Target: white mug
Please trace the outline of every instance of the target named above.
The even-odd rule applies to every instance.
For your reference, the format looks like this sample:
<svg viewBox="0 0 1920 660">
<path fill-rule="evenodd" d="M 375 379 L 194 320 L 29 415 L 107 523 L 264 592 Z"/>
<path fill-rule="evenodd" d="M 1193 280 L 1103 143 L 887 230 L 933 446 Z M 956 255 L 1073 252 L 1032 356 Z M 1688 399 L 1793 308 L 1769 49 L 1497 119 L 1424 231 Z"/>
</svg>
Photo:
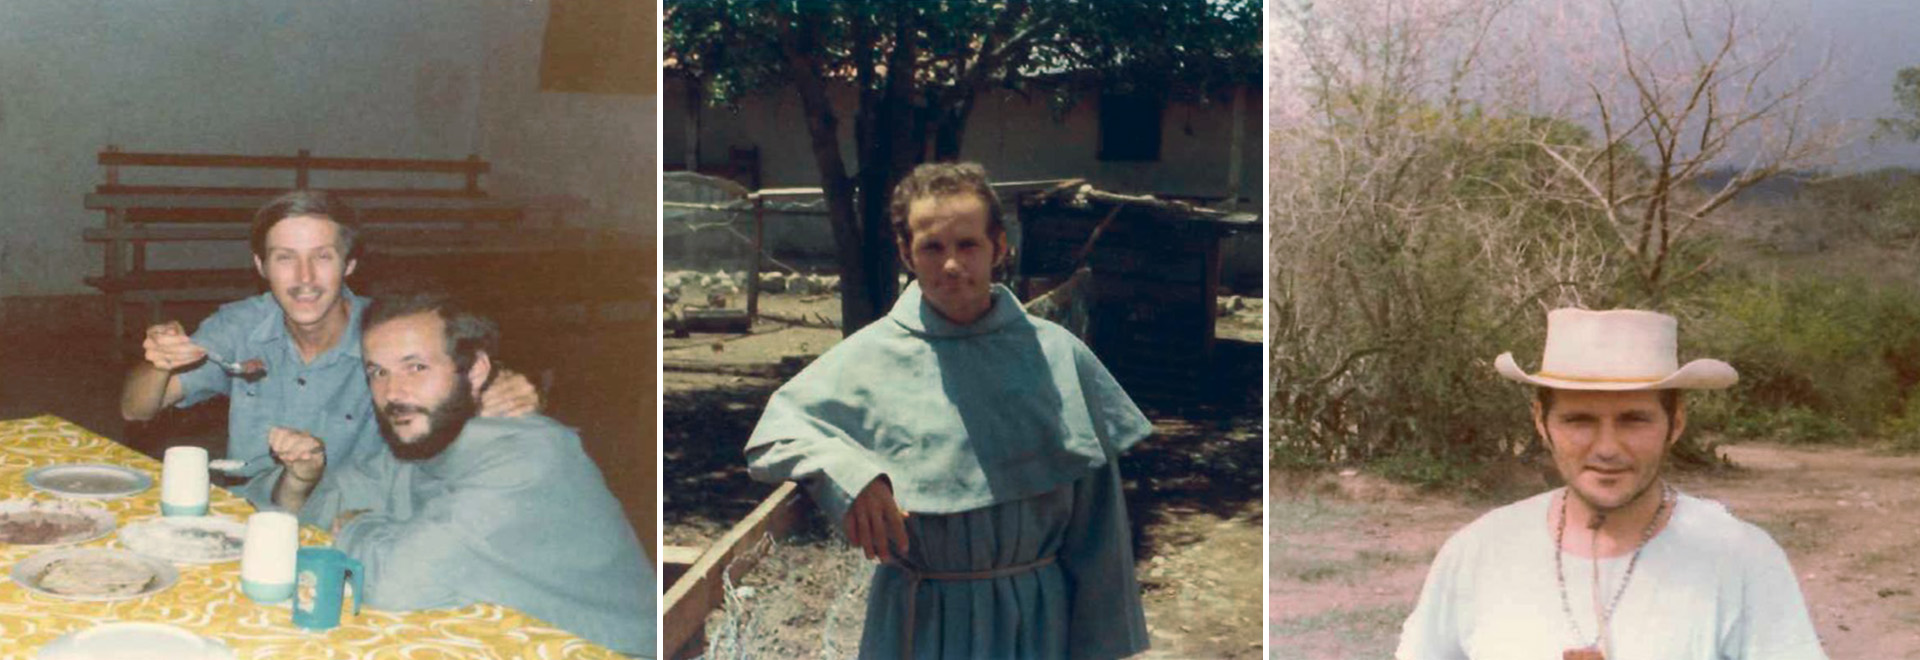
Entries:
<svg viewBox="0 0 1920 660">
<path fill-rule="evenodd" d="M 192 446 L 175 446 L 164 451 L 161 496 L 161 509 L 164 516 L 200 516 L 207 514 L 209 498 L 208 452 L 204 448 Z"/>
<path fill-rule="evenodd" d="M 294 515 L 280 512 L 258 512 L 248 518 L 241 562 L 242 591 L 250 598 L 259 603 L 268 604 L 280 602 L 290 597 L 294 591 L 297 553 L 299 546 L 299 521 Z"/>
</svg>

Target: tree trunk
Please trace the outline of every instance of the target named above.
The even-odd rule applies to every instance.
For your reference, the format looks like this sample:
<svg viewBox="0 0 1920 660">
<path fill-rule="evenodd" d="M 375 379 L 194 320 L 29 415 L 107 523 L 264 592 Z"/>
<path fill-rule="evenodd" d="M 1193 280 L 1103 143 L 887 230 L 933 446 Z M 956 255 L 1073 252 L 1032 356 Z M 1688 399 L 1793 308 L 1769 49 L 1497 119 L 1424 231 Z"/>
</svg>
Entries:
<svg viewBox="0 0 1920 660">
<path fill-rule="evenodd" d="M 942 107 L 936 108 L 937 123 L 935 125 L 934 148 L 934 161 L 954 161 L 960 158 L 967 122 L 975 101 L 975 90 L 969 89 L 956 90 L 954 96 Z"/>
<path fill-rule="evenodd" d="M 855 292 L 866 276 L 860 225 L 854 204 L 852 180 L 848 177 L 837 139 L 838 122 L 828 96 L 825 81 L 816 61 L 806 53 L 817 52 L 809 46 L 817 40 L 818 25 L 803 17 L 806 22 L 796 37 L 804 41 L 799 45 L 783 41 L 782 47 L 803 105 L 810 142 L 827 204 L 844 289 L 841 298 L 842 334 L 850 334 L 877 317 L 877 308 L 870 299 Z"/>
<path fill-rule="evenodd" d="M 914 36 L 913 9 L 901 4 L 892 15 L 892 49 L 887 55 L 886 76 L 879 89 L 864 89 L 860 123 L 866 127 L 867 140 L 861 145 L 859 200 L 862 221 L 861 233 L 866 249 L 861 255 L 864 275 L 855 286 L 848 286 L 842 295 L 862 295 L 883 315 L 897 297 L 898 258 L 891 224 L 890 203 L 892 188 L 919 159 L 922 141 L 917 130 L 913 96 L 919 53 Z M 858 328 L 849 320 L 843 329 L 849 333 Z"/>
</svg>

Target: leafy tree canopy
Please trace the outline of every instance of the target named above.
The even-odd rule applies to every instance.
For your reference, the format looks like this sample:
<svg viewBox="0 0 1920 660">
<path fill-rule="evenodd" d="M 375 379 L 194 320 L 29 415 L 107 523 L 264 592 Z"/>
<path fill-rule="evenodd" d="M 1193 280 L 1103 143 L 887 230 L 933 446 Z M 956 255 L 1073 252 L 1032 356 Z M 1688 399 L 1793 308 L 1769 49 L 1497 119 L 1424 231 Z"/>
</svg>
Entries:
<svg viewBox="0 0 1920 660">
<path fill-rule="evenodd" d="M 1109 91 L 1157 93 L 1172 99 L 1199 100 L 1232 85 L 1259 85 L 1261 70 L 1261 4 L 1256 0 L 1136 0 L 1132 1 L 1052 0 L 873 2 L 854 0 L 668 0 L 665 41 L 668 64 L 695 79 L 711 104 L 732 103 L 751 93 L 782 87 L 790 82 L 789 60 L 781 53 L 780 37 L 806 25 L 818 27 L 811 54 L 827 78 L 870 85 L 884 84 L 884 73 L 863 82 L 857 79 L 863 61 L 882 61 L 900 43 L 913 49 L 913 80 L 927 100 L 975 82 L 1021 91 L 1044 91 L 1068 100 L 1094 82 Z"/>
<path fill-rule="evenodd" d="M 1879 119 L 1879 123 L 1882 133 L 1900 136 L 1911 141 L 1920 141 L 1920 66 L 1903 68 L 1897 73 L 1893 86 L 1894 97 L 1901 110 L 1899 117 Z"/>
</svg>

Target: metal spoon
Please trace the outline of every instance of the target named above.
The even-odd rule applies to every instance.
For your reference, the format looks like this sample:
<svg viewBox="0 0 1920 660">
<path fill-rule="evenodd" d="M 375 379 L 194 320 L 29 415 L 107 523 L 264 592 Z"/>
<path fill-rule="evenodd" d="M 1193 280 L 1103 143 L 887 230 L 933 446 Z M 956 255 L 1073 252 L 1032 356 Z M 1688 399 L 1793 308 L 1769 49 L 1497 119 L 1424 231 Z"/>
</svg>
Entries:
<svg viewBox="0 0 1920 660">
<path fill-rule="evenodd" d="M 273 460 L 272 454 L 268 453 L 245 462 L 235 459 L 217 459 L 209 461 L 208 466 L 214 470 L 229 474 L 244 471 L 258 464 Z"/>
<path fill-rule="evenodd" d="M 238 376 L 245 376 L 264 375 L 264 366 L 257 372 L 248 369 L 247 365 L 228 360 L 211 349 L 202 347 L 208 361 L 213 363 L 229 375 Z"/>
</svg>

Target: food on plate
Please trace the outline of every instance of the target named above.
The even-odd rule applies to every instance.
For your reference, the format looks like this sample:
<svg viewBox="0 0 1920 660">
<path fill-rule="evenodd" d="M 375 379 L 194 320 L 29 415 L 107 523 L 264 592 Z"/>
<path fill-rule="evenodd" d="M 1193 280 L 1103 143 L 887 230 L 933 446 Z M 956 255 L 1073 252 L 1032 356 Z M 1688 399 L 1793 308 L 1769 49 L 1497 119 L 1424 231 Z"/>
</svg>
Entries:
<svg viewBox="0 0 1920 660">
<path fill-rule="evenodd" d="M 157 578 L 151 569 L 139 561 L 122 555 L 100 554 L 87 554 L 59 558 L 50 562 L 35 581 L 41 589 L 56 594 L 76 596 L 124 596 L 142 592 Z"/>
<path fill-rule="evenodd" d="M 86 516 L 75 513 L 34 509 L 30 510 L 0 513 L 0 542 L 23 545 L 46 545 L 86 536 L 95 531 L 96 521 Z"/>
<path fill-rule="evenodd" d="M 122 530 L 121 538 L 124 545 L 130 549 L 142 554 L 176 561 L 205 562 L 235 559 L 240 556 L 244 542 L 244 526 L 235 524 L 225 530 L 209 521 L 177 522 L 164 518 L 130 525 Z"/>
</svg>

